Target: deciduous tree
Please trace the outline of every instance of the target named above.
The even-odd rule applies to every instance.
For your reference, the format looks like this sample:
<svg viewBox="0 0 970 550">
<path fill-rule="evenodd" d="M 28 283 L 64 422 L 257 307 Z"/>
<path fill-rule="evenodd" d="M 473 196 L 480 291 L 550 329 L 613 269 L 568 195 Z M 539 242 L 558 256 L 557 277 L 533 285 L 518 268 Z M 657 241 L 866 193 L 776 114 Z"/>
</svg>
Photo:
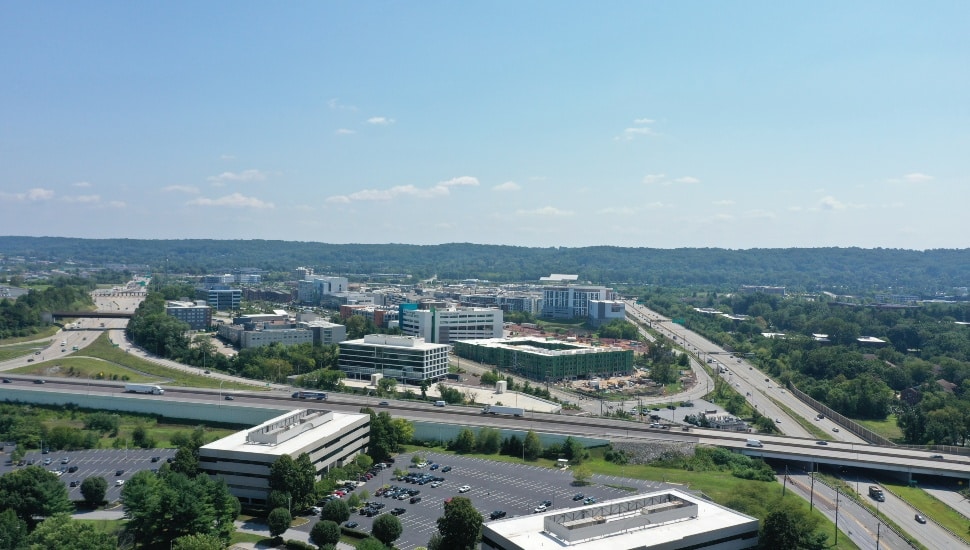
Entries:
<svg viewBox="0 0 970 550">
<path fill-rule="evenodd" d="M 340 529 L 338 524 L 329 520 L 323 520 L 316 523 L 312 529 L 309 536 L 311 542 L 321 547 L 327 544 L 336 545 L 340 538 Z"/>
<path fill-rule="evenodd" d="M 438 518 L 437 523 L 438 530 L 442 537 L 442 548 L 453 550 L 469 550 L 475 548 L 480 537 L 480 533 L 483 522 L 481 514 L 477 511 L 468 498 L 462 497 L 454 497 L 446 503 L 444 515 Z"/>
<path fill-rule="evenodd" d="M 372 535 L 387 546 L 390 546 L 393 542 L 399 538 L 403 530 L 400 520 L 396 516 L 389 514 L 382 514 L 375 519 L 372 528 Z"/>
</svg>

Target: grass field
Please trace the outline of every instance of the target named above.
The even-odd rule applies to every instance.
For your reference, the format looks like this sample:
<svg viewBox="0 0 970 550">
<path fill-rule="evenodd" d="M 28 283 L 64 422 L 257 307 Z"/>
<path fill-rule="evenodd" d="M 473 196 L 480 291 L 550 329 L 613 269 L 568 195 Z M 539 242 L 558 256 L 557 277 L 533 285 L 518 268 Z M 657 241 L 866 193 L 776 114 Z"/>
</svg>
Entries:
<svg viewBox="0 0 970 550">
<path fill-rule="evenodd" d="M 8 345 L 0 346 L 0 361 L 4 361 L 20 357 L 31 354 L 51 344 L 51 340 L 47 340 L 33 340 L 29 342 L 19 343 Z"/>
<path fill-rule="evenodd" d="M 890 414 L 886 420 L 879 421 L 873 420 L 855 420 L 860 424 L 881 436 L 893 441 L 901 441 L 903 436 L 901 429 L 896 425 L 896 415 Z"/>
<path fill-rule="evenodd" d="M 166 380 L 153 376 L 147 376 L 120 365 L 103 360 L 89 357 L 68 356 L 63 358 L 41 362 L 11 370 L 12 373 L 50 377 L 60 377 L 95 380 L 116 380 L 140 383 L 147 382 L 166 382 Z"/>
<path fill-rule="evenodd" d="M 42 342 L 36 342 L 51 337 L 59 331 L 60 327 L 53 325 L 31 336 L 0 339 L 0 346 L 5 346 L 10 344 L 29 343 L 35 343 L 41 346 Z M 48 341 L 42 345 L 49 345 Z"/>
</svg>

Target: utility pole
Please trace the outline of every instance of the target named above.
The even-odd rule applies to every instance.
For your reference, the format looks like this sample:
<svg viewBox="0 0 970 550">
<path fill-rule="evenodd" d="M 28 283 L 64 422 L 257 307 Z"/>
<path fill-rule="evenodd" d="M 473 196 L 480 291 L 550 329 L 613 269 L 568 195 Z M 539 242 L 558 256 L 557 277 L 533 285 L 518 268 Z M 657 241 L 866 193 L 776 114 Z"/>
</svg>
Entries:
<svg viewBox="0 0 970 550">
<path fill-rule="evenodd" d="M 814 483 L 815 479 L 814 472 L 814 463 L 813 465 L 813 470 L 810 470 L 809 474 L 811 479 L 811 483 L 810 504 L 810 512 L 814 509 Z"/>
<path fill-rule="evenodd" d="M 838 542 L 838 532 L 839 534 L 838 525 L 838 520 L 839 508 L 840 498 L 839 500 L 840 492 L 837 486 L 836 488 L 836 500 L 835 523 L 835 528 L 834 541 L 837 546 Z"/>
</svg>

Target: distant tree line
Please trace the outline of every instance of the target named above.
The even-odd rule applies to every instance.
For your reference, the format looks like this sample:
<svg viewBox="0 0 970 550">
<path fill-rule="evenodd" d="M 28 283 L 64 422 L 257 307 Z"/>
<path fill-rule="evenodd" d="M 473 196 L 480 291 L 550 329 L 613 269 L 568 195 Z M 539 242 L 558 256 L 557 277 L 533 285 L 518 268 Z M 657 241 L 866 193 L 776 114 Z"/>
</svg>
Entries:
<svg viewBox="0 0 970 550">
<path fill-rule="evenodd" d="M 41 290 L 32 290 L 14 300 L 7 298 L 0 299 L 0 339 L 4 338 L 29 336 L 38 333 L 51 323 L 44 320 L 43 314 L 55 311 L 84 311 L 94 308 L 89 293 L 95 287 L 91 281 L 73 277 L 62 277 L 53 280 L 50 286 Z"/>
</svg>

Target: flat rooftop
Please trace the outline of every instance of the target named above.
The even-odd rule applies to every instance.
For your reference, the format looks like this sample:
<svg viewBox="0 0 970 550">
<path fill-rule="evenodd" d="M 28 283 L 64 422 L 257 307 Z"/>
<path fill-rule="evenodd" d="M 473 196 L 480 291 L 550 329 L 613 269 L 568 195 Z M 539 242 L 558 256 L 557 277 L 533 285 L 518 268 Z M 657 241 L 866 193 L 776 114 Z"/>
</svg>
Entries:
<svg viewBox="0 0 970 550">
<path fill-rule="evenodd" d="M 554 356 L 560 356 L 628 351 L 621 347 L 609 346 L 589 346 L 575 342 L 524 336 L 526 337 L 516 337 L 464 340 L 458 340 L 462 343 L 484 347 L 501 348 L 539 355 Z"/>
<path fill-rule="evenodd" d="M 486 522 L 486 533 L 528 550 L 562 550 L 566 548 L 582 550 L 616 550 L 672 547 L 684 539 L 719 531 L 757 531 L 759 520 L 675 489 L 636 495 L 571 509 L 555 510 L 518 517 Z"/>
<path fill-rule="evenodd" d="M 272 456 L 293 455 L 306 447 L 309 442 L 324 440 L 336 435 L 367 415 L 337 412 L 321 409 L 298 409 L 272 419 L 252 428 L 240 431 L 203 446 L 201 449 L 262 454 Z"/>
</svg>

